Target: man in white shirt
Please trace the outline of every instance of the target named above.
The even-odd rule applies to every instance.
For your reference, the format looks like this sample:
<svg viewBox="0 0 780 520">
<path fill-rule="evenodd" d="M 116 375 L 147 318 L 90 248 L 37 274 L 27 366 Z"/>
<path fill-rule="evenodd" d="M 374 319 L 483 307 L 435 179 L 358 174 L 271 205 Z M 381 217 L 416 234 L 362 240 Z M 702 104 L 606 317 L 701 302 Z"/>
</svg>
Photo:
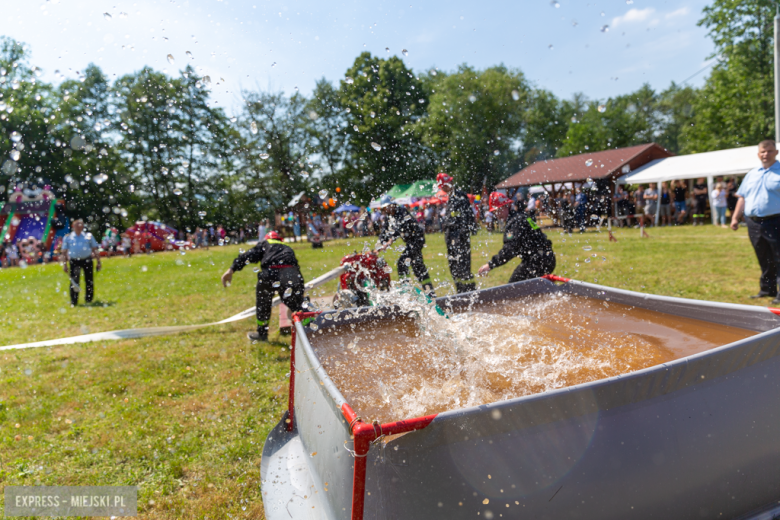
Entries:
<svg viewBox="0 0 780 520">
<path fill-rule="evenodd" d="M 62 243 L 63 267 L 65 273 L 70 273 L 70 299 L 73 306 L 78 305 L 78 295 L 80 291 L 80 271 L 84 269 L 85 287 L 85 302 L 90 303 L 93 299 L 94 292 L 93 269 L 93 257 L 97 260 L 96 270 L 100 272 L 101 262 L 99 254 L 99 245 L 90 232 L 84 233 L 84 222 L 79 219 L 73 222 L 73 231 L 64 238 Z"/>
</svg>

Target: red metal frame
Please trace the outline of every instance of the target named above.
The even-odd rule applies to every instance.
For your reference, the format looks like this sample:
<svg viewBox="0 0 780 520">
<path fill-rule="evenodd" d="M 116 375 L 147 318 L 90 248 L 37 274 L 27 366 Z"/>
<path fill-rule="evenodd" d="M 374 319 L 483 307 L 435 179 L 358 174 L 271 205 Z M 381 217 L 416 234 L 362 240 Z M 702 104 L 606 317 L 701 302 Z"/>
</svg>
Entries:
<svg viewBox="0 0 780 520">
<path fill-rule="evenodd" d="M 348 422 L 354 441 L 355 460 L 353 474 L 353 494 L 351 520 L 363 520 L 365 498 L 366 476 L 366 459 L 371 443 L 382 435 L 390 435 L 410 432 L 427 427 L 438 414 L 377 425 L 365 423 L 359 418 L 349 404 L 345 403 L 342 406 L 342 413 Z M 288 422 L 286 428 L 289 433 L 294 430 L 294 408 L 296 333 L 296 327 L 292 326 L 291 343 L 290 380 L 288 402 Z M 305 319 L 317 316 L 321 312 L 297 312 L 292 315 L 293 323 L 301 322 Z"/>
<path fill-rule="evenodd" d="M 542 278 L 543 278 L 553 282 L 561 282 L 565 283 L 571 281 L 571 279 L 551 274 L 550 274 L 542 276 Z"/>
<path fill-rule="evenodd" d="M 342 412 L 345 418 L 349 423 L 352 434 L 355 454 L 353 478 L 353 490 L 351 520 L 363 520 L 365 496 L 367 461 L 367 456 L 371 443 L 382 435 L 391 435 L 409 432 L 425 428 L 433 421 L 438 414 L 377 425 L 365 423 L 361 420 L 349 404 L 345 403 L 342 406 Z"/>
</svg>

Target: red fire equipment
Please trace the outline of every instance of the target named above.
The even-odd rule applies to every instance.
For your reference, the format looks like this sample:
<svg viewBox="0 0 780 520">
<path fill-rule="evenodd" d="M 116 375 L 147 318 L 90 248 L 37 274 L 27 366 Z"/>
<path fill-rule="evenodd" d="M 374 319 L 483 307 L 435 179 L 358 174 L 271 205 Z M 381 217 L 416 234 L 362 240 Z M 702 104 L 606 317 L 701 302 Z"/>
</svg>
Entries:
<svg viewBox="0 0 780 520">
<path fill-rule="evenodd" d="M 391 280 L 385 260 L 378 256 L 376 252 L 372 251 L 367 253 L 355 253 L 344 257 L 341 261 L 341 265 L 346 267 L 345 272 L 341 274 L 339 290 L 334 298 L 334 306 L 341 308 L 366 306 L 370 304 L 368 288 L 374 287 L 384 290 L 389 289 Z"/>
</svg>

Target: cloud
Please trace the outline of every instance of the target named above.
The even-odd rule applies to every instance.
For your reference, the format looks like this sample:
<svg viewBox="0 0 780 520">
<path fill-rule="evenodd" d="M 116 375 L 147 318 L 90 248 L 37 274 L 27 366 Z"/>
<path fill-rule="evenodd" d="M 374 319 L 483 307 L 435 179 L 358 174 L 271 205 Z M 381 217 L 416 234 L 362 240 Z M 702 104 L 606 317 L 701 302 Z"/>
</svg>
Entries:
<svg viewBox="0 0 780 520">
<path fill-rule="evenodd" d="M 640 9 L 633 8 L 628 11 L 624 15 L 613 18 L 612 23 L 612 27 L 615 27 L 621 24 L 626 23 L 642 22 L 651 16 L 655 11 L 655 9 L 651 7 Z"/>
<path fill-rule="evenodd" d="M 689 13 L 689 9 L 688 7 L 685 7 L 681 8 L 666 14 L 664 18 L 668 19 L 687 15 Z"/>
</svg>

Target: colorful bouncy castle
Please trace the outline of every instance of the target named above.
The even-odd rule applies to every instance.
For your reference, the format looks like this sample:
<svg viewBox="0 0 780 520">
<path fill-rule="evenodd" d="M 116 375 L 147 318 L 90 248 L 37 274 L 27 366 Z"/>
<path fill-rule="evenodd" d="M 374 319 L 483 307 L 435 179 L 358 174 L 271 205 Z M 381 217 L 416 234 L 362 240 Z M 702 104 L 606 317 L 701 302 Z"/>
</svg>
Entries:
<svg viewBox="0 0 780 520">
<path fill-rule="evenodd" d="M 49 186 L 45 186 L 42 190 L 28 190 L 24 192 L 18 187 L 12 193 L 0 212 L 0 236 L 2 240 L 14 244 L 24 239 L 34 238 L 44 243 L 47 250 L 52 250 L 56 245 L 56 239 L 68 232 L 68 223 L 64 215 L 64 205 L 63 201 L 57 201 L 54 194 Z"/>
</svg>

